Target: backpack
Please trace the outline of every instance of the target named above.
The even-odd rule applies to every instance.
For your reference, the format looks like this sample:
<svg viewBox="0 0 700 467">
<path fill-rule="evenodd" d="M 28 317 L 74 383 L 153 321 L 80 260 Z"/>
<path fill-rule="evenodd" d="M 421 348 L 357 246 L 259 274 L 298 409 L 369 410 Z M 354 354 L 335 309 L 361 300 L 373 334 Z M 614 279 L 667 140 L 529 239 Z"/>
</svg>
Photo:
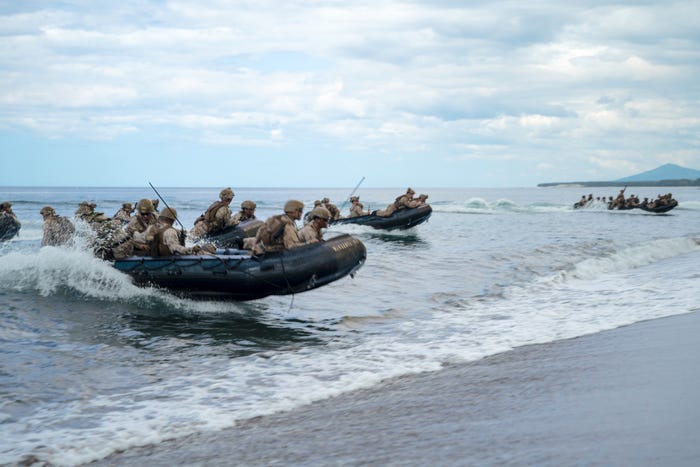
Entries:
<svg viewBox="0 0 700 467">
<path fill-rule="evenodd" d="M 268 248 L 279 243 L 282 238 L 286 224 L 281 218 L 287 214 L 283 214 L 274 216 L 267 220 L 260 228 L 257 233 L 256 240 L 264 245 Z"/>
</svg>

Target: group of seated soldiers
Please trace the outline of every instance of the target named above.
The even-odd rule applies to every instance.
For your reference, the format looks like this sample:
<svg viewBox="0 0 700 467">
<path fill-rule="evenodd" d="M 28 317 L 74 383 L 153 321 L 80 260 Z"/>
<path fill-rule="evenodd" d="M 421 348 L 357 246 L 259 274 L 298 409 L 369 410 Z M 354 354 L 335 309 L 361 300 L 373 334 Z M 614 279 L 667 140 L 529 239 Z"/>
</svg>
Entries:
<svg viewBox="0 0 700 467">
<path fill-rule="evenodd" d="M 650 209 L 671 204 L 674 200 L 672 194 L 668 193 L 663 195 L 659 194 L 655 200 L 651 200 L 647 197 L 640 201 L 639 197 L 633 194 L 625 198 L 626 187 L 619 191 L 618 197 L 609 196 L 606 200 L 605 196 L 593 198 L 593 194 L 583 195 L 580 201 L 574 204 L 577 209 L 586 206 L 591 206 L 595 203 L 605 203 L 609 209 L 629 209 L 641 207 L 646 207 Z"/>
<path fill-rule="evenodd" d="M 86 223 L 95 234 L 91 241 L 91 246 L 97 256 L 106 259 L 118 259 L 133 255 L 150 256 L 164 256 L 215 253 L 215 247 L 210 244 L 197 245 L 190 247 L 185 246 L 185 234 L 172 225 L 178 220 L 176 209 L 168 206 L 159 212 L 158 201 L 144 198 L 134 205 L 125 202 L 112 218 L 95 211 L 96 203 L 82 202 L 75 213 L 74 220 Z M 257 254 L 291 248 L 324 240 L 322 231 L 331 221 L 340 218 L 340 210 L 327 198 L 314 202 L 314 208 L 304 217 L 304 228 L 297 229 L 296 221 L 300 220 L 304 209 L 304 203 L 297 200 L 290 200 L 285 204 L 283 213 L 268 218 L 257 231 L 256 237 L 246 238 L 241 246 Z M 224 188 L 219 195 L 219 200 L 211 204 L 204 213 L 195 220 L 189 236 L 192 241 L 198 242 L 243 222 L 255 219 L 256 202 L 248 200 L 242 202 L 240 212 L 233 213 L 230 206 L 235 195 L 231 188 Z M 67 244 L 73 240 L 76 231 L 74 223 L 70 219 L 57 215 L 53 207 L 45 206 L 40 212 L 44 220 L 42 246 L 55 246 Z M 414 199 L 415 192 L 410 188 L 384 210 L 371 212 L 365 210 L 358 196 L 351 196 L 350 217 L 369 215 L 387 216 L 400 209 L 413 208 L 425 203 L 427 194 Z"/>
</svg>

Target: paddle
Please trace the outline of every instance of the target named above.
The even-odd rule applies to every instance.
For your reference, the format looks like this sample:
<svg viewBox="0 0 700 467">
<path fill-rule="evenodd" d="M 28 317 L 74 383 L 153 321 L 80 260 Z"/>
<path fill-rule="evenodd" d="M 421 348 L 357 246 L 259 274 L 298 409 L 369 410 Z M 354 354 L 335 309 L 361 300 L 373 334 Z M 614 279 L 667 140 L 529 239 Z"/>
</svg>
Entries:
<svg viewBox="0 0 700 467">
<path fill-rule="evenodd" d="M 364 180 L 365 179 L 364 175 L 361 179 L 341 206 L 340 211 L 342 211 L 349 200 L 354 194 Z"/>
<path fill-rule="evenodd" d="M 183 225 L 177 217 L 175 219 L 180 226 L 181 228 L 180 242 L 184 247 L 186 236 L 187 235 Z M 167 203 L 164 199 L 160 194 L 156 188 L 152 185 L 150 181 L 148 182 L 150 186 L 154 191 L 158 197 L 164 204 L 166 208 L 171 209 Z"/>
</svg>

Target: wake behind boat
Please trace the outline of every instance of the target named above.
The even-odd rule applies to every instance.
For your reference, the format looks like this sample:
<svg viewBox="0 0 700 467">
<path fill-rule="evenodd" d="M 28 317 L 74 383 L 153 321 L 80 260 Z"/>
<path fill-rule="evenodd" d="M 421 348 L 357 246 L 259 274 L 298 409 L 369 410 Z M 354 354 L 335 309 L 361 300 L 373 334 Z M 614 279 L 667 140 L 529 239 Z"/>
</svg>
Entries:
<svg viewBox="0 0 700 467">
<path fill-rule="evenodd" d="M 201 256 L 138 257 L 134 256 L 114 261 L 114 268 L 130 275 L 137 285 L 162 287 L 182 296 L 197 298 L 231 299 L 240 301 L 257 299 L 272 295 L 284 295 L 298 293 L 317 288 L 356 272 L 364 264 L 367 250 L 361 241 L 349 235 L 340 235 L 323 242 L 314 243 L 291 249 L 255 256 L 244 250 L 217 250 L 216 254 Z"/>
<path fill-rule="evenodd" d="M 408 229 L 427 221 L 432 213 L 432 207 L 428 204 L 424 204 L 415 208 L 409 208 L 397 210 L 388 216 L 381 216 L 374 214 L 344 218 L 330 221 L 330 225 L 347 224 L 353 224 L 370 226 L 376 229 L 391 230 L 403 230 Z"/>
</svg>

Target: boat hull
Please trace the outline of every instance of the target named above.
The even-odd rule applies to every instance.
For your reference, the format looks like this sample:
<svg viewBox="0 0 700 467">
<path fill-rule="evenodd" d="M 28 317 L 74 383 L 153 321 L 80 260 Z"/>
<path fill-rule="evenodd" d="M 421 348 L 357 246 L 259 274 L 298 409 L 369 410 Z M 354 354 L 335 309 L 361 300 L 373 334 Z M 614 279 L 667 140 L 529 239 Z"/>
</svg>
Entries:
<svg viewBox="0 0 700 467">
<path fill-rule="evenodd" d="M 130 257 L 113 262 L 115 268 L 130 275 L 137 285 L 162 287 L 180 296 L 196 298 L 207 298 L 237 300 L 241 301 L 258 299 L 271 295 L 284 295 L 298 293 L 320 287 L 348 275 L 352 275 L 363 265 L 366 258 L 366 249 L 361 241 L 349 235 L 341 235 L 323 242 L 315 243 L 292 249 L 252 257 L 249 252 L 238 250 L 219 250 L 216 255 L 155 257 Z"/>
<path fill-rule="evenodd" d="M 646 212 L 652 213 L 659 214 L 665 213 L 675 208 L 678 204 L 677 200 L 673 200 L 670 203 L 653 207 L 653 208 L 643 204 L 638 206 L 612 207 L 608 207 L 609 210 L 625 210 L 640 209 Z"/>
<path fill-rule="evenodd" d="M 408 229 L 427 221 L 432 214 L 432 210 L 431 206 L 426 204 L 415 208 L 398 210 L 389 216 L 384 217 L 375 215 L 369 215 L 338 219 L 331 222 L 331 225 L 338 225 L 351 224 L 364 225 L 383 230 L 403 230 Z"/>
<path fill-rule="evenodd" d="M 675 208 L 678 204 L 677 200 L 673 200 L 669 204 L 662 205 L 651 208 L 646 205 L 640 205 L 639 208 L 647 212 L 656 213 L 665 213 Z"/>
<path fill-rule="evenodd" d="M 240 223 L 234 227 L 227 228 L 213 235 L 208 235 L 203 238 L 203 241 L 212 243 L 219 248 L 241 248 L 243 239 L 256 236 L 258 229 L 265 223 L 257 218 L 252 220 L 246 221 Z"/>
</svg>

